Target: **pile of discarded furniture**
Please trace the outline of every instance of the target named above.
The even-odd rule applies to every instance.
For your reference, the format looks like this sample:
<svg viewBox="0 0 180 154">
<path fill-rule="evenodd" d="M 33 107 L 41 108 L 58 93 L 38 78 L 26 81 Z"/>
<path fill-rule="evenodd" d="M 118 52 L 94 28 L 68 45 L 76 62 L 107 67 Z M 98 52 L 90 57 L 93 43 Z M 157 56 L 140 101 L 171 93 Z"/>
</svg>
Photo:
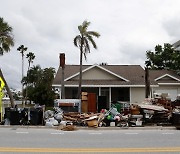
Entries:
<svg viewBox="0 0 180 154">
<path fill-rule="evenodd" d="M 58 126 L 61 130 L 75 130 L 76 126 L 97 128 L 98 127 L 139 127 L 147 125 L 174 125 L 178 128 L 180 128 L 180 96 L 178 96 L 176 100 L 172 102 L 165 95 L 164 95 L 150 99 L 145 99 L 144 102 L 140 103 L 129 104 L 128 102 L 123 102 L 119 101 L 111 102 L 111 105 L 109 109 L 103 109 L 98 113 L 91 113 L 93 112 L 85 113 L 79 112 L 79 108 L 80 102 L 75 102 L 77 105 L 77 109 L 73 112 L 65 112 L 63 108 L 57 106 L 52 110 L 45 110 L 45 106 L 37 106 L 33 108 L 26 108 L 22 109 L 16 108 L 5 108 L 4 123 L 6 125 L 44 125 L 48 127 Z"/>
<path fill-rule="evenodd" d="M 180 127 L 180 101 L 171 102 L 170 100 L 163 95 L 163 96 L 157 98 L 149 99 L 145 99 L 144 102 L 137 104 L 130 104 L 126 102 L 116 101 L 117 102 L 112 102 L 110 108 L 108 109 L 103 109 L 98 113 L 90 113 L 68 112 L 63 112 L 63 110 L 58 111 L 58 107 L 54 109 L 54 111 L 47 111 L 46 110 L 45 115 L 49 112 L 53 112 L 52 113 L 50 117 L 45 117 L 45 125 L 50 126 L 60 125 L 63 126 L 67 126 L 71 125 L 76 126 L 85 126 L 97 128 L 98 127 L 114 127 L 112 126 L 121 127 L 140 127 L 146 125 L 160 125 L 164 126 L 164 125 L 168 126 L 173 124 L 174 125 L 179 125 Z"/>
</svg>

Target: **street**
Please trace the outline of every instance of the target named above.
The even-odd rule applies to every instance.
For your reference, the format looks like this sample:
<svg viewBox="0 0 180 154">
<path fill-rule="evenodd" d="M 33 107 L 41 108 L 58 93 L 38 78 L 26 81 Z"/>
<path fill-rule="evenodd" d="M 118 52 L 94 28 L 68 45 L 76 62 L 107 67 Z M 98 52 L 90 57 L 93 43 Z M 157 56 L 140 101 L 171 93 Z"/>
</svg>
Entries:
<svg viewBox="0 0 180 154">
<path fill-rule="evenodd" d="M 87 129 L 72 131 L 63 131 L 55 129 L 26 128 L 19 128 L 16 126 L 9 128 L 0 128 L 0 154 L 7 153 L 28 153 L 26 152 L 33 153 L 37 152 L 42 153 L 87 153 L 129 153 L 167 153 L 180 153 L 180 145 L 179 141 L 180 135 L 180 131 L 176 130 L 148 130 L 144 129 L 140 130 L 124 129 L 119 130 Z"/>
</svg>

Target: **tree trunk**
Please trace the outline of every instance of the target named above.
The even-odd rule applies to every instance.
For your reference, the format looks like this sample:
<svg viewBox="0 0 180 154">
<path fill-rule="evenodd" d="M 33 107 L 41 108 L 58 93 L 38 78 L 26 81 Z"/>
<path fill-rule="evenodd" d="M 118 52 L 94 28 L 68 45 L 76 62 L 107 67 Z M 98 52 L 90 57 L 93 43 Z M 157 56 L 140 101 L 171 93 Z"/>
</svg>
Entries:
<svg viewBox="0 0 180 154">
<path fill-rule="evenodd" d="M 21 82 L 23 80 L 24 74 L 24 50 L 22 53 L 22 79 Z M 24 100 L 24 93 L 23 95 L 24 86 L 22 82 L 22 103 L 23 107 L 25 107 Z"/>
<path fill-rule="evenodd" d="M 83 53 L 82 48 L 81 46 L 80 53 L 80 66 L 79 79 L 79 85 L 78 94 L 78 98 L 81 99 L 81 92 L 82 78 L 82 57 Z"/>
<path fill-rule="evenodd" d="M 149 76 L 149 72 L 148 68 L 145 68 L 145 98 L 149 98 L 150 94 L 150 83 Z"/>
<path fill-rule="evenodd" d="M 0 76 L 4 82 L 5 83 L 5 87 L 10 99 L 11 107 L 15 108 L 13 107 L 15 107 L 13 95 L 12 94 L 6 81 L 4 77 L 1 69 L 0 70 Z"/>
<path fill-rule="evenodd" d="M 65 99 L 65 93 L 64 80 L 64 66 L 62 67 L 62 71 L 61 84 L 61 98 L 64 99 Z"/>
</svg>

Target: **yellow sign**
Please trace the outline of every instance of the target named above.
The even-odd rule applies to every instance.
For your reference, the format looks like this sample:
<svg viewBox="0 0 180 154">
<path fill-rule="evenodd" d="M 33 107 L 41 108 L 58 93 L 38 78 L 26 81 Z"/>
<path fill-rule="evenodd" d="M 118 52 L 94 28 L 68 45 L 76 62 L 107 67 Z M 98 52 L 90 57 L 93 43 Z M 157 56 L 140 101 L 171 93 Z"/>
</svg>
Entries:
<svg viewBox="0 0 180 154">
<path fill-rule="evenodd" d="M 0 78 L 0 92 L 2 90 L 5 85 L 5 84 L 1 77 Z"/>
</svg>

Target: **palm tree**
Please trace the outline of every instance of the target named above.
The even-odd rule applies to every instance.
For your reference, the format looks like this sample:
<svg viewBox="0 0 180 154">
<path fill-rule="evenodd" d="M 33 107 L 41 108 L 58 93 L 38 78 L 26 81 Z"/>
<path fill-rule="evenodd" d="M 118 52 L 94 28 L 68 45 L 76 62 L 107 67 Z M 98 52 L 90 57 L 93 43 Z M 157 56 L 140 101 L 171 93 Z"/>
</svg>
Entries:
<svg viewBox="0 0 180 154">
<path fill-rule="evenodd" d="M 12 31 L 12 27 L 9 26 L 7 22 L 5 22 L 3 18 L 0 17 L 0 55 L 2 55 L 5 53 L 3 52 L 8 52 L 10 51 L 10 47 L 13 47 L 14 45 L 14 41 Z"/>
<path fill-rule="evenodd" d="M 28 60 L 28 72 L 30 68 L 30 64 L 34 62 L 32 61 L 36 58 L 35 57 L 34 53 L 30 52 L 26 55 L 26 57 Z"/>
<path fill-rule="evenodd" d="M 81 96 L 81 92 L 82 76 L 82 58 L 84 54 L 84 58 L 87 59 L 86 55 L 89 51 L 90 54 L 90 44 L 92 44 L 93 48 L 97 49 L 97 46 L 94 40 L 93 41 L 93 37 L 97 37 L 97 38 L 101 35 L 97 32 L 93 31 L 88 31 L 88 28 L 90 24 L 90 22 L 86 21 L 84 21 L 81 26 L 80 24 L 78 27 L 78 31 L 79 29 L 80 34 L 75 37 L 74 40 L 74 45 L 80 49 L 80 65 L 79 82 L 78 97 L 80 100 Z"/>
<path fill-rule="evenodd" d="M 17 50 L 20 51 L 20 52 L 22 56 L 22 79 L 23 81 L 24 73 L 24 53 L 27 49 L 28 48 L 23 46 L 25 45 L 22 45 L 18 47 Z M 23 82 L 22 85 L 22 104 L 24 105 L 23 91 Z"/>
<path fill-rule="evenodd" d="M 26 58 L 28 58 L 28 67 L 27 76 L 28 78 L 28 73 L 30 68 L 30 64 L 34 62 L 32 61 L 36 58 L 35 57 L 34 53 L 30 52 L 26 55 Z M 28 82 L 26 85 L 25 101 L 25 104 L 27 102 L 28 88 Z"/>
<path fill-rule="evenodd" d="M 8 52 L 10 51 L 10 47 L 13 47 L 14 46 L 14 42 L 12 30 L 13 30 L 12 27 L 10 27 L 8 23 L 4 21 L 4 19 L 0 17 L 0 55 L 2 55 L 5 53 L 3 52 Z M 0 76 L 5 83 L 5 87 L 8 94 L 10 98 L 11 106 L 12 107 L 14 107 L 15 106 L 13 97 L 9 87 L 3 75 L 1 68 L 0 69 Z"/>
</svg>

